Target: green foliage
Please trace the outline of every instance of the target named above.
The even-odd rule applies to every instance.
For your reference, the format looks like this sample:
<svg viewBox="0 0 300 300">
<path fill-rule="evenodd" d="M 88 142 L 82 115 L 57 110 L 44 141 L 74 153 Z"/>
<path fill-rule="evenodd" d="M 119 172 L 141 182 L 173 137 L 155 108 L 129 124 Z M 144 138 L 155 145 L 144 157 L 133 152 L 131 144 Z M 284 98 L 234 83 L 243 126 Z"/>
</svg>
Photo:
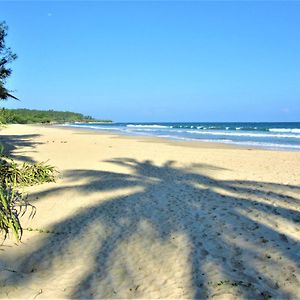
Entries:
<svg viewBox="0 0 300 300">
<path fill-rule="evenodd" d="M 30 217 L 33 217 L 35 213 L 35 207 L 30 204 L 24 200 L 22 195 L 17 191 L 15 182 L 11 184 L 7 182 L 4 186 L 0 186 L 0 232 L 4 232 L 4 238 L 5 240 L 10 231 L 11 231 L 14 236 L 18 241 L 21 240 L 22 235 L 23 231 L 20 222 L 20 217 L 26 212 L 28 208 L 32 208 L 31 209 Z"/>
<path fill-rule="evenodd" d="M 14 181 L 19 186 L 29 186 L 49 182 L 55 182 L 55 173 L 57 173 L 56 169 L 53 166 L 42 163 L 30 164 L 25 161 L 22 165 L 18 165 L 14 160 L 10 159 L 4 159 L 2 158 L 0 162 L 0 184 L 5 185 L 6 181 L 10 183 Z"/>
<path fill-rule="evenodd" d="M 20 218 L 26 211 L 29 206 L 31 209 L 30 217 L 33 217 L 35 213 L 35 207 L 28 203 L 23 196 L 18 190 L 17 188 L 47 182 L 51 182 L 55 181 L 55 173 L 57 172 L 53 166 L 47 165 L 44 163 L 38 163 L 34 164 L 24 163 L 22 165 L 18 165 L 13 159 L 2 156 L 0 158 L 0 232 L 4 232 L 4 240 L 11 231 L 17 240 L 21 240 L 22 234 L 22 227 L 20 223 Z"/>
<path fill-rule="evenodd" d="M 31 212 L 30 216 L 33 217 L 35 212 L 35 208 L 24 200 L 23 196 L 17 189 L 19 183 L 33 183 L 38 180 L 46 180 L 51 177 L 53 170 L 48 168 L 50 166 L 38 165 L 32 165 L 34 166 L 23 165 L 20 169 L 12 159 L 10 162 L 2 156 L 3 146 L 0 142 L 0 232 L 4 233 L 4 240 L 10 231 L 18 241 L 21 240 L 22 234 L 22 228 L 20 222 L 20 217 L 26 212 L 28 207 L 31 207 Z M 12 71 L 7 65 L 13 61 L 18 57 L 5 44 L 5 40 L 8 28 L 5 22 L 0 22 L 0 100 L 5 100 L 9 98 L 17 99 L 5 88 L 6 79 L 10 76 Z M 12 122 L 15 116 L 3 109 L 0 113 L 0 124 Z"/>
<path fill-rule="evenodd" d="M 3 124 L 14 123 L 15 119 L 15 116 L 13 112 L 9 110 L 2 108 L 0 111 L 0 124 Z"/>
<path fill-rule="evenodd" d="M 12 71 L 7 65 L 9 64 L 17 58 L 17 55 L 13 53 L 11 49 L 5 45 L 5 39 L 7 35 L 8 28 L 5 22 L 0 22 L 0 100 L 5 100 L 9 98 L 11 98 L 18 99 L 9 93 L 11 92 L 7 90 L 4 85 L 5 85 L 6 79 L 11 75 Z"/>
<path fill-rule="evenodd" d="M 27 186 L 47 182 L 51 182 L 55 181 L 55 173 L 57 172 L 54 167 L 43 163 L 32 164 L 24 163 L 20 166 L 11 159 L 1 157 L 0 162 L 0 232 L 4 232 L 4 240 L 11 231 L 17 240 L 21 240 L 22 234 L 22 228 L 20 222 L 20 218 L 26 211 L 29 206 L 31 209 L 30 217 L 33 217 L 35 213 L 35 207 L 28 203 L 17 189 L 19 186 Z"/>
<path fill-rule="evenodd" d="M 85 116 L 79 113 L 58 111 L 50 110 L 41 110 L 19 109 L 5 109 L 3 108 L 0 112 L 0 123 L 4 124 L 13 123 L 22 124 L 43 123 L 47 124 L 48 123 L 84 122 L 112 122 L 109 120 L 98 120 L 94 119 L 90 116 Z"/>
</svg>

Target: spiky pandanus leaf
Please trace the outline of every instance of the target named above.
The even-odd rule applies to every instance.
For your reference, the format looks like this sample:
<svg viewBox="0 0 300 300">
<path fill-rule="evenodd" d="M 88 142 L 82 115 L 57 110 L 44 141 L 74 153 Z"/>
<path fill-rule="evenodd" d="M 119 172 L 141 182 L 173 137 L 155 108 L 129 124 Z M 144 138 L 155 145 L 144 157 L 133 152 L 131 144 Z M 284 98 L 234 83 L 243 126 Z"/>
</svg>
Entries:
<svg viewBox="0 0 300 300">
<path fill-rule="evenodd" d="M 34 164 L 24 163 L 20 166 L 11 159 L 9 158 L 4 158 L 2 155 L 2 161 L 0 158 L 0 184 L 4 184 L 7 179 L 11 183 L 15 177 L 17 185 L 22 186 L 28 186 L 36 184 L 39 184 L 47 182 L 55 182 L 55 175 L 57 171 L 54 167 L 43 162 Z"/>
<path fill-rule="evenodd" d="M 20 217 L 24 215 L 29 207 L 31 210 L 29 217 L 33 218 L 35 214 L 35 207 L 26 201 L 21 193 L 17 191 L 15 182 L 12 184 L 7 182 L 4 186 L 0 186 L 0 230 L 4 235 L 4 240 L 6 239 L 7 235 L 11 232 L 15 238 L 20 241 L 23 233 L 22 227 L 20 223 Z"/>
</svg>

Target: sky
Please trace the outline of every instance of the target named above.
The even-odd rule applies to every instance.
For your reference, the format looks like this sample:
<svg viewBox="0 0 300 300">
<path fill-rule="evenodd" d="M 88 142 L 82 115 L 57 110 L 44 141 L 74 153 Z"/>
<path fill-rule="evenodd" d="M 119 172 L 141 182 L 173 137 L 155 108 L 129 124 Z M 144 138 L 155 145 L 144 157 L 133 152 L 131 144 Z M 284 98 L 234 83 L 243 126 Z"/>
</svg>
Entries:
<svg viewBox="0 0 300 300">
<path fill-rule="evenodd" d="M 11 66 L 14 72 L 6 84 L 21 101 L 11 100 L 0 105 L 9 108 L 23 108 L 65 110 L 78 112 L 95 117 L 125 122 L 186 121 L 221 121 L 300 121 L 300 2 L 295 1 L 145 1 L 6 1 L 0 0 L 0 21 L 5 20 L 9 27 L 7 43 L 19 57 Z"/>
</svg>

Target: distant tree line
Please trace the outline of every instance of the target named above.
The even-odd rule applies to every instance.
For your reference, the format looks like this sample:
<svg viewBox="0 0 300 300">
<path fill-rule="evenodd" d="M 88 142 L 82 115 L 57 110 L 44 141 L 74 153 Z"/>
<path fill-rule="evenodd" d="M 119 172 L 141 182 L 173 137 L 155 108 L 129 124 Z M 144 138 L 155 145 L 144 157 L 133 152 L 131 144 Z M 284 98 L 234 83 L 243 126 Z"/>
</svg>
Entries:
<svg viewBox="0 0 300 300">
<path fill-rule="evenodd" d="M 43 123 L 47 124 L 48 123 L 84 122 L 112 122 L 109 120 L 99 120 L 95 119 L 90 116 L 84 116 L 83 114 L 65 111 L 43 110 L 18 109 L 8 109 L 2 108 L 0 111 L 0 123 L 5 124 L 24 124 Z"/>
</svg>

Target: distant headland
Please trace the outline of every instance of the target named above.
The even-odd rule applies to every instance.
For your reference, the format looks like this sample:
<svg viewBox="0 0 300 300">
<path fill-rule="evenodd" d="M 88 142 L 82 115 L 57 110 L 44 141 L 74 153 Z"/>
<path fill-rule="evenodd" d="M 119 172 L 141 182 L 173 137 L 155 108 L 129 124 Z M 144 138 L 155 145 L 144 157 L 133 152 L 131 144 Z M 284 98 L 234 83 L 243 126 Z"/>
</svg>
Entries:
<svg viewBox="0 0 300 300">
<path fill-rule="evenodd" d="M 22 108 L 24 109 L 6 109 L 4 108 L 0 110 L 0 124 L 33 124 L 37 123 L 50 124 L 73 123 L 77 122 L 84 123 L 111 123 L 111 120 L 101 119 L 96 119 L 90 116 L 86 116 L 80 113 L 71 112 L 67 111 L 43 110 L 28 109 Z"/>
</svg>

